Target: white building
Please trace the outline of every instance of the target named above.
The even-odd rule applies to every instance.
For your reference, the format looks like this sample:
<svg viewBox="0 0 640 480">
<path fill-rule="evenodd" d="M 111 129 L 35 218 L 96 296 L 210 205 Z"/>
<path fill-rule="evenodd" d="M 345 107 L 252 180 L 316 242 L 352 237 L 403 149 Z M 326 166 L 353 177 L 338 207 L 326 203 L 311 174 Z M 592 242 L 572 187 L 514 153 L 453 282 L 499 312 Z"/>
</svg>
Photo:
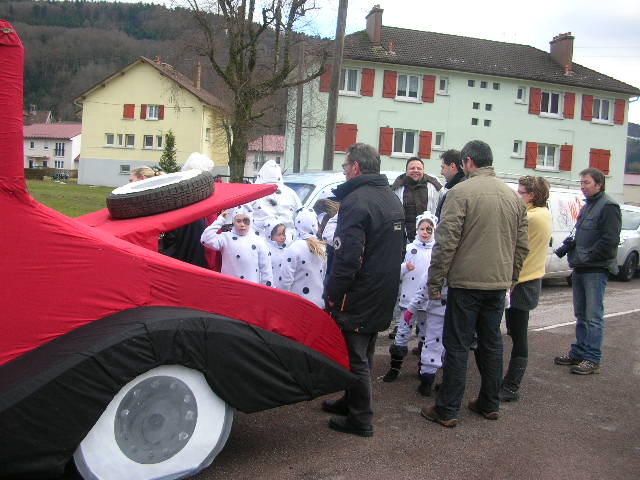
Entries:
<svg viewBox="0 0 640 480">
<path fill-rule="evenodd" d="M 48 123 L 46 124 L 33 124 L 24 127 L 24 168 L 44 167 L 68 170 L 78 170 L 81 141 L 82 124 Z"/>
</svg>

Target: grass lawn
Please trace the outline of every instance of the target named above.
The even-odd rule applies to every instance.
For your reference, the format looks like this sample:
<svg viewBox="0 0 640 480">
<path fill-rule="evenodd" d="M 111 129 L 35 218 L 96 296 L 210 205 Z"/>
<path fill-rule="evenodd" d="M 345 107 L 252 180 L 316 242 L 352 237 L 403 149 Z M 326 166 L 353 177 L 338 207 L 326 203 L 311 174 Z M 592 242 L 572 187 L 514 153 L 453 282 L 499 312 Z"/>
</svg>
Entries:
<svg viewBox="0 0 640 480">
<path fill-rule="evenodd" d="M 113 187 L 94 187 L 87 185 L 77 185 L 75 179 L 60 183 L 50 180 L 27 180 L 28 189 L 31 195 L 39 202 L 70 217 L 75 217 L 98 210 L 106 208 L 106 197 L 113 189 Z"/>
</svg>

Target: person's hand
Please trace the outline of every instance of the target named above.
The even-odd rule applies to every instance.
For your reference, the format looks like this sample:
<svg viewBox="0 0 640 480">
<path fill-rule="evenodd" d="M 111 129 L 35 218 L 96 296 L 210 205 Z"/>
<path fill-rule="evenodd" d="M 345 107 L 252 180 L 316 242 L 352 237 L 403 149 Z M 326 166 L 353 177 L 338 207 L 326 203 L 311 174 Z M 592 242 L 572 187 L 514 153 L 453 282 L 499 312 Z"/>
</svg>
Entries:
<svg viewBox="0 0 640 480">
<path fill-rule="evenodd" d="M 413 262 L 412 261 L 408 261 L 407 263 L 406 261 L 406 267 L 408 271 L 413 271 L 415 268 L 415 266 Z"/>
<path fill-rule="evenodd" d="M 404 315 L 404 320 L 407 326 L 410 325 L 413 314 L 411 311 L 407 310 L 405 310 Z"/>
<path fill-rule="evenodd" d="M 441 290 L 437 292 L 434 292 L 429 295 L 429 299 L 432 300 L 441 300 L 442 298 Z"/>
</svg>

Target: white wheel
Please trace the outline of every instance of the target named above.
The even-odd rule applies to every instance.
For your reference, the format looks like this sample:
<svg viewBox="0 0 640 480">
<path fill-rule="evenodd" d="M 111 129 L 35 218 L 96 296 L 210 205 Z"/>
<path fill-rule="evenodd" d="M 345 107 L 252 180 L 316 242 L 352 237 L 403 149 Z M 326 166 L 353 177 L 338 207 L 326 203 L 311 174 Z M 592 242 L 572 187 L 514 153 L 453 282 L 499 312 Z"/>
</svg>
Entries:
<svg viewBox="0 0 640 480">
<path fill-rule="evenodd" d="M 74 460 L 81 476 L 87 480 L 141 480 L 186 478 L 209 466 L 224 446 L 229 434 L 233 417 L 233 409 L 212 392 L 201 372 L 177 365 L 157 367 L 133 379 L 119 391 L 74 453 Z"/>
</svg>

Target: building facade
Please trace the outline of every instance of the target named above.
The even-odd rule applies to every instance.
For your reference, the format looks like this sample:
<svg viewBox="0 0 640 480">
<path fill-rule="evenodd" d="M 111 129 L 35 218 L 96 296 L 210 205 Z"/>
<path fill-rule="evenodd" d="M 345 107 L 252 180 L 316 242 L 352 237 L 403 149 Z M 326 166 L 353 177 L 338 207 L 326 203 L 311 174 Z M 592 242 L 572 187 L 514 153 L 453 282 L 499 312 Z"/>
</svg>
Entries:
<svg viewBox="0 0 640 480">
<path fill-rule="evenodd" d="M 269 160 L 274 160 L 279 165 L 283 164 L 285 138 L 283 135 L 263 135 L 248 144 L 247 155 L 247 160 L 245 166 L 244 177 L 255 177 L 262 166 Z"/>
<path fill-rule="evenodd" d="M 81 148 L 82 124 L 47 123 L 45 124 L 33 124 L 24 127 L 24 168 L 52 168 L 68 170 L 77 170 Z"/>
</svg>

